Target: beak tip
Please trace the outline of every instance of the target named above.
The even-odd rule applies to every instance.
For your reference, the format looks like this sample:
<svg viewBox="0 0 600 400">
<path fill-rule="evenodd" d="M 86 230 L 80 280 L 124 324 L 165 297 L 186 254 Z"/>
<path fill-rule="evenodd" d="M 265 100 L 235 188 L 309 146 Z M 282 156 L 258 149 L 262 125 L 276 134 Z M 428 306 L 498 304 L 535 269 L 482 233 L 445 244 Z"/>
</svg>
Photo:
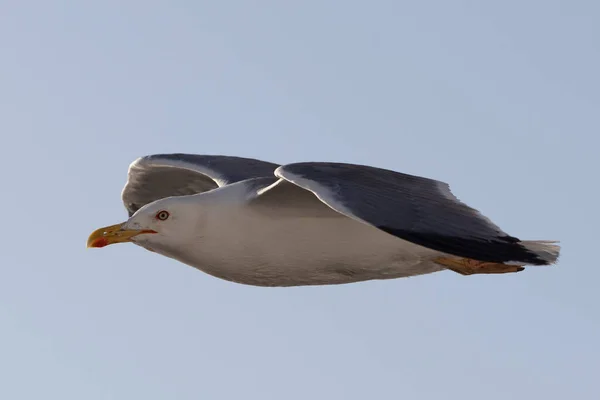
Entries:
<svg viewBox="0 0 600 400">
<path fill-rule="evenodd" d="M 87 248 L 101 248 L 107 246 L 109 243 L 107 239 L 103 237 L 100 237 L 88 242 L 87 244 Z"/>
</svg>

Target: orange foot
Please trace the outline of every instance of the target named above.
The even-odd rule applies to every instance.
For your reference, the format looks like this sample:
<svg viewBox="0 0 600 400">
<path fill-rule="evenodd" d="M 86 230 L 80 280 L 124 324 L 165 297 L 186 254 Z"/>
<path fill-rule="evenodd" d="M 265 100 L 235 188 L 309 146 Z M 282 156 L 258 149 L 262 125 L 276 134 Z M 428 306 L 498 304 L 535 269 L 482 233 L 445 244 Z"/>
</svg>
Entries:
<svg viewBox="0 0 600 400">
<path fill-rule="evenodd" d="M 441 257 L 434 260 L 437 263 L 453 271 L 463 275 L 482 274 L 495 274 L 521 272 L 525 268 L 517 265 L 509 265 L 500 263 L 486 262 L 465 258 L 458 259 L 456 258 L 447 258 Z"/>
</svg>

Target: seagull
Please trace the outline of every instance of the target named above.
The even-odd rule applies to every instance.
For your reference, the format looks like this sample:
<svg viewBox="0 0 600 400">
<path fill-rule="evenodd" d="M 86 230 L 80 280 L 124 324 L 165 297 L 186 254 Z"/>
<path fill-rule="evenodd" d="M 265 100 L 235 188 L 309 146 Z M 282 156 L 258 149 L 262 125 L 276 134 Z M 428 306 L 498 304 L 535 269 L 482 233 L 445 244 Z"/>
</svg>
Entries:
<svg viewBox="0 0 600 400">
<path fill-rule="evenodd" d="M 128 221 L 96 230 L 88 237 L 87 246 L 93 248 L 129 242 L 193 267 L 215 277 L 240 284 L 267 287 L 280 287 L 341 284 L 408 277 L 448 270 L 464 275 L 513 273 L 523 271 L 525 266 L 542 266 L 556 264 L 560 249 L 556 241 L 521 240 L 506 233 L 478 211 L 461 202 L 444 182 L 370 166 L 328 162 L 304 162 L 281 165 L 255 159 L 230 156 L 185 154 L 148 154 L 129 165 L 128 178 L 121 196 L 129 215 Z"/>
</svg>

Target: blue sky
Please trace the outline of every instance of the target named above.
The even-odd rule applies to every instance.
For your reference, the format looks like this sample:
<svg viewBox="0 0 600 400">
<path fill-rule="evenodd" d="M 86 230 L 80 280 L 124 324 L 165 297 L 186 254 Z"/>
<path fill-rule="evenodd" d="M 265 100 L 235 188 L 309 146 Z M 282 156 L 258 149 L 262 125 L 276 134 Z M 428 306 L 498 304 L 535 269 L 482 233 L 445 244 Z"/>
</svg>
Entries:
<svg viewBox="0 0 600 400">
<path fill-rule="evenodd" d="M 0 16 L 0 130 L 3 140 L 3 180 L 0 270 L 0 397 L 7 399 L 382 399 L 597 399 L 600 350 L 599 269 L 597 257 L 600 79 L 600 5 L 592 1 L 420 1 L 256 1 L 153 1 L 51 2 L 3 1 Z M 112 246 L 99 251 L 85 250 L 85 240 L 93 229 L 123 220 L 127 215 L 119 199 L 129 163 L 142 154 L 180 152 L 241 155 L 283 163 L 326 160 L 369 164 L 447 181 L 459 198 L 479 209 L 511 234 L 528 239 L 560 239 L 564 250 L 558 267 L 530 269 L 517 275 L 465 277 L 449 272 L 400 280 L 325 287 L 269 289 L 231 284 L 132 245 Z"/>
</svg>

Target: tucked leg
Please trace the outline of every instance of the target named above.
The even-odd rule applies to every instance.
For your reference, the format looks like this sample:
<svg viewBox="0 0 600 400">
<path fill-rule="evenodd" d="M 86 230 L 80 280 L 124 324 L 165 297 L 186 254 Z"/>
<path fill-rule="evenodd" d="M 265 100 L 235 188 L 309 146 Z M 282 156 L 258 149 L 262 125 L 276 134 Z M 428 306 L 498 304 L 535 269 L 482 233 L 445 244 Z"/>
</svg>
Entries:
<svg viewBox="0 0 600 400">
<path fill-rule="evenodd" d="M 482 274 L 495 274 L 521 272 L 525 268 L 517 265 L 509 265 L 500 263 L 486 262 L 465 258 L 458 259 L 456 258 L 447 258 L 441 257 L 434 260 L 437 263 L 453 271 L 463 275 Z"/>
</svg>

